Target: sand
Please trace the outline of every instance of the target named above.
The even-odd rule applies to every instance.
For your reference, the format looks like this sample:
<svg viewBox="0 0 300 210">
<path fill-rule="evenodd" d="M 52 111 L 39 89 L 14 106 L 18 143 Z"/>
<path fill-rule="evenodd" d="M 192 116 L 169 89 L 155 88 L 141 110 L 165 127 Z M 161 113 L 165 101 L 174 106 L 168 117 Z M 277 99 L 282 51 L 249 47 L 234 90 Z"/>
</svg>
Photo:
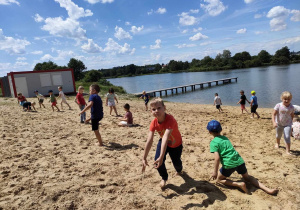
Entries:
<svg viewBox="0 0 300 210">
<path fill-rule="evenodd" d="M 97 141 L 90 125 L 80 124 L 79 109 L 72 96 L 68 100 L 73 110 L 68 110 L 66 106 L 62 112 L 51 112 L 50 103 L 45 102 L 46 109 L 37 108 L 37 112 L 24 112 L 14 99 L 0 98 L 0 109 L 1 115 L 0 126 L 1 130 L 0 177 L 0 209 L 202 209 L 300 209 L 300 141 L 292 139 L 292 149 L 294 156 L 285 155 L 285 148 L 274 149 L 275 131 L 272 127 L 271 118 L 272 108 L 258 108 L 262 119 L 252 119 L 246 114 L 242 115 L 238 105 L 233 107 L 223 105 L 224 113 L 219 114 L 213 105 L 199 105 L 179 103 L 166 103 L 168 113 L 172 114 L 177 120 L 183 139 L 183 152 L 182 156 L 184 171 L 182 176 L 172 177 L 175 171 L 168 156 L 166 164 L 170 177 L 165 190 L 159 189 L 160 176 L 156 170 L 148 166 L 144 175 L 141 174 L 141 161 L 150 123 L 153 118 L 150 112 L 145 112 L 143 100 L 120 99 L 117 108 L 120 114 L 124 114 L 122 106 L 126 103 L 130 103 L 135 126 L 130 128 L 121 128 L 117 126 L 118 120 L 115 116 L 109 116 L 109 107 L 104 107 L 105 116 L 100 125 L 100 130 L 105 146 L 100 148 L 94 145 Z M 245 161 L 249 173 L 271 188 L 279 188 L 278 196 L 269 195 L 249 184 L 247 186 L 252 195 L 246 194 L 237 189 L 218 185 L 213 181 L 208 181 L 213 169 L 213 156 L 209 151 L 209 144 L 212 138 L 206 130 L 207 122 L 213 119 L 219 120 L 223 127 L 223 134 L 227 136 Z M 153 163 L 158 135 L 155 134 L 154 143 L 148 157 L 148 162 Z M 241 180 L 241 176 L 235 173 L 230 177 L 234 180 Z M 28 101 L 37 101 L 32 98 Z"/>
</svg>

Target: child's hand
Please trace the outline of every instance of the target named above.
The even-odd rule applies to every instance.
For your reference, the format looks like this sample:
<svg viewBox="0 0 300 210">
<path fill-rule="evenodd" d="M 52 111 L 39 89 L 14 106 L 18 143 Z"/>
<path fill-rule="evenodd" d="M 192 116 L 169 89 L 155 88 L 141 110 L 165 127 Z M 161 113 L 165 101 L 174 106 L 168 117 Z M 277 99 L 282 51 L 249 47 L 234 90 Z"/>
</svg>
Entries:
<svg viewBox="0 0 300 210">
<path fill-rule="evenodd" d="M 215 172 L 214 171 L 212 175 L 209 179 L 210 182 L 211 179 L 214 180 L 217 178 L 217 173 Z"/>
<path fill-rule="evenodd" d="M 154 163 L 154 168 L 158 169 L 162 164 L 163 160 L 163 158 L 159 157 Z"/>
<path fill-rule="evenodd" d="M 275 128 L 278 126 L 276 122 L 274 122 L 273 125 L 274 129 Z"/>
<path fill-rule="evenodd" d="M 142 173 L 146 172 L 145 171 L 146 166 L 149 166 L 147 160 L 145 160 L 143 159 Z"/>
</svg>

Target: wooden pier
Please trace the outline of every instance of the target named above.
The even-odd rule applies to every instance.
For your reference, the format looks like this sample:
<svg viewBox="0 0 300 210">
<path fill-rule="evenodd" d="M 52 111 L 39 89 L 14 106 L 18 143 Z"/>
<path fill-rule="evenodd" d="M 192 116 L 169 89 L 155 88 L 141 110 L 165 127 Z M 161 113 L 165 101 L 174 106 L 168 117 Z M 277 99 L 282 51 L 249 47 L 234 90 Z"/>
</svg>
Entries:
<svg viewBox="0 0 300 210">
<path fill-rule="evenodd" d="M 149 94 L 153 97 L 156 97 L 156 93 L 160 93 L 160 97 L 162 97 L 162 93 L 165 92 L 165 96 L 169 95 L 168 94 L 168 91 L 171 91 L 172 96 L 173 95 L 175 90 L 175 94 L 178 94 L 178 89 L 182 89 L 181 90 L 182 93 L 187 92 L 189 86 L 191 91 L 195 91 L 197 86 L 199 85 L 200 88 L 204 88 L 204 85 L 208 85 L 208 87 L 211 87 L 212 83 L 214 83 L 219 86 L 219 82 L 222 82 L 222 84 L 229 83 L 231 83 L 233 79 L 234 80 L 237 82 L 237 78 L 239 77 L 233 77 L 231 78 L 227 78 L 210 81 L 198 83 L 186 85 L 175 87 L 168 88 L 162 89 L 157 90 L 147 91 L 147 94 Z M 140 96 L 143 94 L 141 93 L 136 93 L 133 95 Z"/>
</svg>

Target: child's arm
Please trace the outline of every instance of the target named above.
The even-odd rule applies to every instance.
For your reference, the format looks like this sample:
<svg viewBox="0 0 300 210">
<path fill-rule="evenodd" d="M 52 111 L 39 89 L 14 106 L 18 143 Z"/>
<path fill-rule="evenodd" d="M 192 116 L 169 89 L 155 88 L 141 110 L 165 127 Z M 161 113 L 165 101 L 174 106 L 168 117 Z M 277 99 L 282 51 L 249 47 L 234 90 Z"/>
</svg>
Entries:
<svg viewBox="0 0 300 210">
<path fill-rule="evenodd" d="M 277 123 L 275 122 L 275 118 L 278 113 L 278 111 L 276 110 L 274 110 L 272 116 L 272 120 L 274 128 L 278 127 L 277 126 Z"/>
<path fill-rule="evenodd" d="M 217 178 L 219 165 L 220 163 L 220 156 L 218 152 L 214 152 L 215 159 L 214 162 L 214 169 L 212 175 L 209 180 L 213 179 L 214 180 Z"/>
<path fill-rule="evenodd" d="M 116 96 L 114 96 L 114 98 L 117 102 L 118 104 L 118 101 Z"/>
<path fill-rule="evenodd" d="M 153 143 L 154 132 L 150 131 L 149 131 L 146 144 L 145 147 L 144 154 L 142 162 L 143 162 L 142 171 L 143 173 L 145 170 L 146 166 L 149 166 L 147 161 L 147 157 L 151 148 L 151 147 Z"/>
<path fill-rule="evenodd" d="M 79 114 L 79 116 L 85 112 L 93 106 L 93 101 L 89 101 L 87 105 Z"/>
<path fill-rule="evenodd" d="M 239 104 L 240 104 L 242 100 L 241 98 L 239 102 L 236 103 Z"/>
<path fill-rule="evenodd" d="M 161 152 L 159 157 L 154 163 L 154 168 L 158 168 L 162 165 L 163 161 L 167 146 L 168 140 L 173 130 L 174 129 L 166 129 L 166 130 L 162 139 L 161 148 Z"/>
<path fill-rule="evenodd" d="M 108 104 L 108 98 L 106 96 L 106 107 Z"/>
<path fill-rule="evenodd" d="M 216 104 L 216 100 L 214 98 L 214 104 L 212 105 L 215 105 Z"/>
<path fill-rule="evenodd" d="M 253 100 L 252 98 L 250 105 L 252 108 Z"/>
</svg>

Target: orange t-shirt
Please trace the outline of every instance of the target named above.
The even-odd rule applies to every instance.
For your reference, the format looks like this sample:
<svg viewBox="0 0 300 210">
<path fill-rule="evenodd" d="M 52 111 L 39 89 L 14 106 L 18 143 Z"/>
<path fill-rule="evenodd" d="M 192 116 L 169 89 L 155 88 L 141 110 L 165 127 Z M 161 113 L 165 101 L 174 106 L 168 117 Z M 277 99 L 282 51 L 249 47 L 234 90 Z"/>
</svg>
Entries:
<svg viewBox="0 0 300 210">
<path fill-rule="evenodd" d="M 180 133 L 178 129 L 178 125 L 177 122 L 172 115 L 166 114 L 164 122 L 160 123 L 159 124 L 157 118 L 156 118 L 151 122 L 150 127 L 150 131 L 155 132 L 153 131 L 157 131 L 162 139 L 164 134 L 166 130 L 167 129 L 172 129 L 172 130 L 171 134 L 168 140 L 168 146 L 172 148 L 174 148 L 180 146 L 182 143 L 182 138 Z"/>
</svg>

